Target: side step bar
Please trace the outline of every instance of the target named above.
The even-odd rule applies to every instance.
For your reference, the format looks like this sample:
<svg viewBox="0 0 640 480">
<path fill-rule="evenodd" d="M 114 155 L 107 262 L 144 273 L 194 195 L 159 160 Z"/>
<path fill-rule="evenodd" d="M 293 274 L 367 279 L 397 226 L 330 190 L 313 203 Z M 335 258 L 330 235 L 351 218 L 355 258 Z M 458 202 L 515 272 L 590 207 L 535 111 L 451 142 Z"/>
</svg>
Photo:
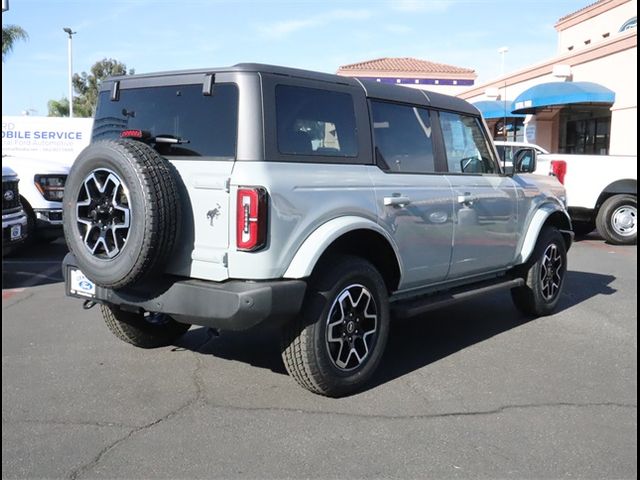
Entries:
<svg viewBox="0 0 640 480">
<path fill-rule="evenodd" d="M 513 288 L 522 286 L 526 283 L 523 278 L 515 278 L 506 280 L 502 279 L 498 280 L 484 281 L 444 291 L 426 295 L 408 300 L 394 302 L 392 297 L 391 312 L 395 318 L 403 319 L 412 317 L 480 295 L 492 293 L 500 290 Z"/>
</svg>

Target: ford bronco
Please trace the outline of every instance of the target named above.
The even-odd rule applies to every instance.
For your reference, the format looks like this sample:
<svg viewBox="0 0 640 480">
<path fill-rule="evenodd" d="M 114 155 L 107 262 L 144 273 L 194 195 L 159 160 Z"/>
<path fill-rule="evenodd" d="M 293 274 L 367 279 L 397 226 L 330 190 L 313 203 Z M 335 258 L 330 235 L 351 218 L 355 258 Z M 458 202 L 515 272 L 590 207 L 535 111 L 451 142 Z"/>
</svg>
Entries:
<svg viewBox="0 0 640 480">
<path fill-rule="evenodd" d="M 346 395 L 364 387 L 380 362 L 387 340 L 391 317 L 410 317 L 473 295 L 509 288 L 516 306 L 528 316 L 550 315 L 562 293 L 572 232 L 564 201 L 564 189 L 555 178 L 527 174 L 535 169 L 535 151 L 517 154 L 513 175 L 504 173 L 479 111 L 464 100 L 440 94 L 321 73 L 257 64 L 239 64 L 234 67 L 118 77 L 102 82 L 91 143 L 79 156 L 70 171 L 64 194 L 64 232 L 70 251 L 64 261 L 67 294 L 99 304 L 108 327 L 122 340 L 143 348 L 172 343 L 193 324 L 231 330 L 246 330 L 263 324 L 282 330 L 282 356 L 288 372 L 305 389 L 328 396 Z"/>
</svg>

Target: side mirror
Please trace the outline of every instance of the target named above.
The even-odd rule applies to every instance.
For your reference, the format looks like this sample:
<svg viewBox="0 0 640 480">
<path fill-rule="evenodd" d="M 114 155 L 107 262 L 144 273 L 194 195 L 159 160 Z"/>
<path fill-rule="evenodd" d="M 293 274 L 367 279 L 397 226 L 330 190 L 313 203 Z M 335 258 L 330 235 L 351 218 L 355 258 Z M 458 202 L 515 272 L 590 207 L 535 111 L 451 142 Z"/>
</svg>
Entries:
<svg viewBox="0 0 640 480">
<path fill-rule="evenodd" d="M 514 173 L 532 173 L 536 170 L 537 162 L 537 153 L 535 149 L 526 147 L 528 148 L 522 148 L 516 151 L 514 155 Z"/>
</svg>

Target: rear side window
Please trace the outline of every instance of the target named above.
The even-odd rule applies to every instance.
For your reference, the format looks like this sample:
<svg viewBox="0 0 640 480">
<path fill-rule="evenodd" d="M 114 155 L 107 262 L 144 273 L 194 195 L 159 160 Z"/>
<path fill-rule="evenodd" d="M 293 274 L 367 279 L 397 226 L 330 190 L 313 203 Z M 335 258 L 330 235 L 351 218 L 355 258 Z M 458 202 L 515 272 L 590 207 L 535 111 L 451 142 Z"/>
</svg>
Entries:
<svg viewBox="0 0 640 480">
<path fill-rule="evenodd" d="M 402 173 L 435 173 L 430 112 L 426 109 L 382 102 L 372 101 L 371 105 L 373 124 L 374 139 L 377 161 L 381 167 L 388 171 Z"/>
<path fill-rule="evenodd" d="M 141 130 L 146 138 L 151 140 L 157 136 L 178 139 L 179 143 L 159 143 L 154 145 L 163 155 L 219 157 L 225 159 L 235 159 L 237 135 L 238 113 L 238 90 L 234 84 L 215 84 L 212 96 L 202 95 L 202 85 L 185 85 L 121 89 L 118 101 L 110 101 L 110 91 L 101 91 L 93 129 L 93 140 L 112 139 L 120 138 L 123 130 Z"/>
<path fill-rule="evenodd" d="M 445 112 L 440 112 L 440 120 L 446 151 L 449 172 L 455 173 L 470 174 L 496 173 L 498 170 L 489 149 L 488 143 L 478 119 L 475 117 Z"/>
<path fill-rule="evenodd" d="M 358 153 L 355 116 L 352 95 L 345 93 L 297 86 L 278 85 L 275 92 L 276 104 L 277 142 L 280 154 L 331 156 L 338 157 L 356 157 Z"/>
</svg>

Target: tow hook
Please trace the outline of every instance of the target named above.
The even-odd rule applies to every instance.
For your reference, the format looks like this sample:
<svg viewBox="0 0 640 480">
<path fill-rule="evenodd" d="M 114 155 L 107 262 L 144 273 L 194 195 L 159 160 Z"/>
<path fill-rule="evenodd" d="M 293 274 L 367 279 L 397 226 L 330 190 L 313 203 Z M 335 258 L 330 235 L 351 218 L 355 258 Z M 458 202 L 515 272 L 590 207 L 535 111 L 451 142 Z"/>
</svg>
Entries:
<svg viewBox="0 0 640 480">
<path fill-rule="evenodd" d="M 88 310 L 92 308 L 96 305 L 96 302 L 91 300 L 85 300 L 83 303 L 83 309 Z"/>
</svg>

